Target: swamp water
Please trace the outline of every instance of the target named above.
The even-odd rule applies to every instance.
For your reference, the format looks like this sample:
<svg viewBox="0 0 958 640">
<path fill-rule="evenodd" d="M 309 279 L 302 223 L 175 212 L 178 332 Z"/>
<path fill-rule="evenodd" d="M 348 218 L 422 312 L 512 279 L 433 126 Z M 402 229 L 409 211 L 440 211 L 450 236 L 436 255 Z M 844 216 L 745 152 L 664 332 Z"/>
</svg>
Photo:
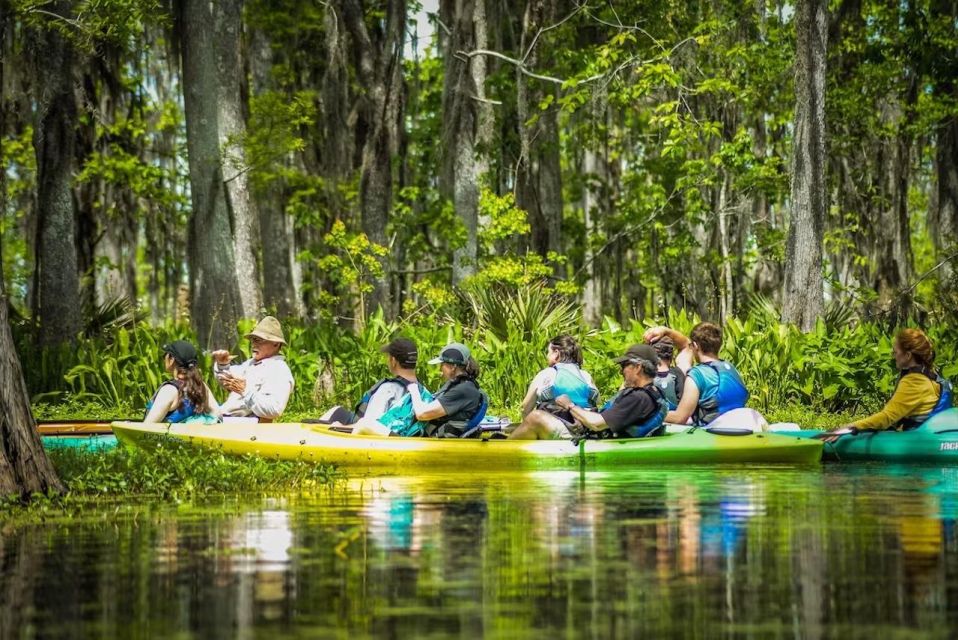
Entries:
<svg viewBox="0 0 958 640">
<path fill-rule="evenodd" d="M 0 531 L 0 637 L 281 638 L 421 638 L 794 637 L 805 638 L 954 637 L 958 624 L 958 468 L 906 468 L 883 465 L 826 465 L 819 467 L 711 467 L 582 474 L 567 472 L 483 476 L 480 472 L 451 476 L 352 480 L 308 495 L 233 498 L 183 505 L 128 505 L 83 513 L 71 520 L 25 525 L 6 524 Z"/>
</svg>

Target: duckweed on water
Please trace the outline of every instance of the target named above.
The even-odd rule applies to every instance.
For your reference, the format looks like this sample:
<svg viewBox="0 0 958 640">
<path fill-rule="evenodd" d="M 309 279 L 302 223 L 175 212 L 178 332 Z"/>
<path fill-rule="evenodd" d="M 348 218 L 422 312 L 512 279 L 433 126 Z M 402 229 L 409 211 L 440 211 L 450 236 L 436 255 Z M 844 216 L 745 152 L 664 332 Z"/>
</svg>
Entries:
<svg viewBox="0 0 958 640">
<path fill-rule="evenodd" d="M 333 467 L 305 462 L 277 461 L 254 457 L 231 457 L 218 452 L 187 446 L 170 439 L 149 451 L 120 446 L 114 449 L 94 451 L 75 448 L 59 448 L 47 452 L 72 496 L 125 497 L 149 497 L 178 500 L 213 494 L 308 490 L 331 484 L 336 477 Z"/>
</svg>

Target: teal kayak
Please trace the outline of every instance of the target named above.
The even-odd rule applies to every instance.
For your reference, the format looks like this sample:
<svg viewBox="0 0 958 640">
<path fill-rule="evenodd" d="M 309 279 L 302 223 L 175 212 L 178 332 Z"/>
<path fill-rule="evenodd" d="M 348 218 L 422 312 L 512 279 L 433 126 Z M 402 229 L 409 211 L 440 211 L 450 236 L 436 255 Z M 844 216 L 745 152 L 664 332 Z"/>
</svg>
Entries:
<svg viewBox="0 0 958 640">
<path fill-rule="evenodd" d="M 904 431 L 867 431 L 841 436 L 836 442 L 824 444 L 823 458 L 844 461 L 884 461 L 900 463 L 920 462 L 950 464 L 958 462 L 958 408 L 952 408 L 937 414 L 915 429 Z M 775 430 L 775 434 L 808 438 L 813 438 L 827 432 L 814 430 L 793 430 L 783 431 Z"/>
</svg>

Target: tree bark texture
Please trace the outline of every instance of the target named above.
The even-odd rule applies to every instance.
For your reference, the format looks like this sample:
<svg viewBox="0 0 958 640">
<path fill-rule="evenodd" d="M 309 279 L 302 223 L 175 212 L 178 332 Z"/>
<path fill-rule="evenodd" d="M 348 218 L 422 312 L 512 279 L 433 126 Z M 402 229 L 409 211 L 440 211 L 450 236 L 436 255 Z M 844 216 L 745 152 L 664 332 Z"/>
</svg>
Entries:
<svg viewBox="0 0 958 640">
<path fill-rule="evenodd" d="M 24 499 L 33 493 L 63 492 L 65 488 L 43 449 L 39 432 L 31 413 L 29 395 L 10 327 L 8 313 L 9 304 L 2 279 L 0 277 L 0 496 L 17 495 Z"/>
<path fill-rule="evenodd" d="M 72 190 L 73 166 L 77 119 L 77 109 L 73 75 L 74 51 L 68 40 L 53 27 L 34 31 L 32 51 L 36 77 L 36 126 L 33 139 L 37 161 L 38 245 L 37 249 L 39 337 L 40 345 L 57 345 L 72 341 L 80 330 L 81 320 L 77 261 L 75 207 Z M 48 7 L 48 11 L 66 16 L 71 3 L 59 1 Z"/>
<path fill-rule="evenodd" d="M 795 16 L 796 32 L 795 85 L 796 99 L 791 185 L 791 214 L 786 253 L 785 286 L 783 300 L 783 321 L 795 323 L 804 331 L 811 331 L 823 310 L 822 246 L 826 207 L 825 160 L 825 97 L 826 5 L 824 0 L 801 0 L 797 3 Z"/>
<path fill-rule="evenodd" d="M 217 65 L 214 49 L 214 24 L 209 2 L 202 0 L 181 0 L 183 88 L 193 212 L 190 220 L 189 251 L 191 298 L 191 319 L 201 345 L 208 347 L 223 347 L 235 343 L 235 326 L 243 311 L 235 267 L 234 245 L 224 182 L 220 151 Z M 243 260 L 253 260 L 252 256 L 242 256 Z"/>
<path fill-rule="evenodd" d="M 485 9 L 485 0 L 443 0 L 440 9 L 443 22 L 451 26 L 446 47 L 442 108 L 443 113 L 442 150 L 442 190 L 445 196 L 451 199 L 457 216 L 464 226 L 466 234 L 465 244 L 455 249 L 453 255 L 452 283 L 457 285 L 476 272 L 478 253 L 479 202 L 480 186 L 488 170 L 487 148 L 483 148 L 491 137 L 491 125 L 483 103 L 486 72 L 486 61 L 484 56 L 461 57 L 457 52 L 484 48 L 487 43 Z"/>
<path fill-rule="evenodd" d="M 517 69 L 516 77 L 520 148 L 520 161 L 518 169 L 517 186 L 519 205 L 528 212 L 534 224 L 533 243 L 537 252 L 543 255 L 550 251 L 558 253 L 562 251 L 561 234 L 563 201 L 560 162 L 560 141 L 558 125 L 558 88 L 554 85 L 543 87 L 541 81 L 530 78 Z M 541 29 L 550 26 L 555 20 L 555 4 L 539 0 L 529 0 L 524 13 L 520 49 L 526 68 L 537 68 L 539 58 L 536 48 Z M 555 101 L 546 111 L 540 111 L 538 105 L 550 92 Z"/>
<path fill-rule="evenodd" d="M 304 313 L 294 278 L 294 258 L 292 242 L 292 221 L 285 211 L 283 205 L 283 187 L 281 178 L 275 177 L 266 185 L 252 193 L 259 216 L 259 228 L 262 245 L 263 273 L 263 298 L 267 309 L 281 318 L 302 317 Z M 266 35 L 261 30 L 253 30 L 250 41 L 250 63 L 254 94 L 261 94 L 271 89 L 270 72 L 273 63 L 271 47 Z"/>
<path fill-rule="evenodd" d="M 246 69 L 241 51 L 243 0 L 218 0 L 211 4 L 214 17 L 215 33 L 214 37 L 218 96 L 218 126 L 219 144 L 224 153 L 224 175 L 225 195 L 232 231 L 237 281 L 243 317 L 259 316 L 263 307 L 256 248 L 259 244 L 259 220 L 251 193 L 248 168 L 242 143 L 246 130 L 246 113 L 243 88 Z M 273 266 L 264 260 L 264 268 L 269 270 Z"/>
<path fill-rule="evenodd" d="M 406 21 L 406 3 L 401 0 L 388 0 L 384 20 L 375 30 L 367 27 L 364 8 L 360 0 L 339 0 L 343 21 L 352 39 L 358 80 L 364 91 L 359 100 L 359 122 L 357 126 L 363 139 L 360 184 L 360 200 L 362 229 L 371 242 L 384 246 L 388 245 L 387 229 L 392 197 L 392 158 L 397 149 L 404 104 L 402 65 L 403 43 Z M 389 281 L 386 260 L 382 258 L 383 275 L 375 279 L 365 310 L 369 313 L 380 306 L 390 313 Z"/>
</svg>

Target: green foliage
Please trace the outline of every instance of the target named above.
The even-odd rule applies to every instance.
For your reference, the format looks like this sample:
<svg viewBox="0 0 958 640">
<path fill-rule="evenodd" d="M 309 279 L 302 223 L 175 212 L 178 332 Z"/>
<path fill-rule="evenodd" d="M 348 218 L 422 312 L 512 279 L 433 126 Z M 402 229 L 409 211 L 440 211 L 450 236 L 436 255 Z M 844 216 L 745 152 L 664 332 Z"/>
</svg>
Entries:
<svg viewBox="0 0 958 640">
<path fill-rule="evenodd" d="M 324 238 L 327 246 L 331 253 L 318 260 L 318 267 L 325 271 L 341 284 L 350 290 L 358 297 L 360 317 L 365 317 L 365 298 L 374 288 L 374 280 L 382 277 L 384 272 L 381 260 L 388 254 L 388 249 L 369 240 L 365 233 L 352 233 L 347 231 L 345 225 L 341 220 L 337 220 L 330 231 Z M 335 302 L 335 297 L 327 293 L 327 303 Z"/>
<path fill-rule="evenodd" d="M 70 447 L 57 447 L 48 451 L 48 455 L 72 496 L 131 496 L 158 497 L 177 501 L 213 494 L 284 490 L 303 490 L 328 485 L 335 477 L 330 467 L 306 462 L 274 461 L 258 457 L 234 457 L 190 446 L 171 439 L 149 451 L 121 446 L 106 450 L 92 450 Z"/>
</svg>

